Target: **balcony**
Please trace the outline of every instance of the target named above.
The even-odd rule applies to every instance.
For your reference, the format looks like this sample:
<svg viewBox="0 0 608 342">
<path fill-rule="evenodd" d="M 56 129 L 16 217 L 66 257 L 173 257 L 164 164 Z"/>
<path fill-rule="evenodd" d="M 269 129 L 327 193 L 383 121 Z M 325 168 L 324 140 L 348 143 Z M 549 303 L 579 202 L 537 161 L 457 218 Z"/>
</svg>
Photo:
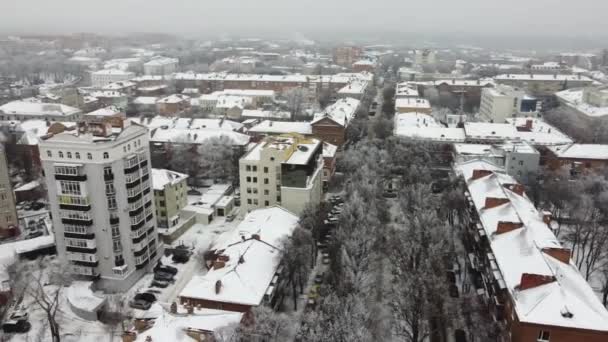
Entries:
<svg viewBox="0 0 608 342">
<path fill-rule="evenodd" d="M 146 253 L 144 253 L 144 255 L 137 257 L 136 255 L 135 261 L 136 267 L 137 269 L 141 269 L 144 267 L 145 267 L 149 260 L 148 259 L 148 254 Z"/>
<path fill-rule="evenodd" d="M 87 181 L 87 176 L 85 175 L 75 175 L 59 174 L 55 174 L 55 179 L 57 180 L 72 181 L 83 182 Z"/>
<path fill-rule="evenodd" d="M 64 232 L 64 237 L 67 238 L 71 238 L 89 240 L 94 240 L 95 238 L 95 234 L 93 233 L 88 233 L 90 232 L 84 233 L 68 232 Z"/>
<path fill-rule="evenodd" d="M 141 249 L 140 244 L 142 241 L 142 240 L 146 239 L 146 235 L 141 233 L 138 233 L 140 234 L 136 237 L 134 237 L 133 236 L 132 241 L 136 250 Z M 141 229 L 138 231 L 145 233 L 145 229 Z"/>
<path fill-rule="evenodd" d="M 114 179 L 114 174 L 112 173 L 105 173 L 104 176 L 104 181 L 113 181 Z"/>
<path fill-rule="evenodd" d="M 147 251 L 148 251 L 147 245 L 145 241 L 140 242 L 140 243 L 133 245 L 134 255 L 135 257 L 139 257 L 145 255 L 147 255 Z"/>
<path fill-rule="evenodd" d="M 146 229 L 142 227 L 143 228 L 141 228 L 137 230 L 131 231 L 131 237 L 133 240 L 137 239 L 146 234 Z"/>
<path fill-rule="evenodd" d="M 89 266 L 77 265 L 74 264 L 70 265 L 71 272 L 77 275 L 82 276 L 90 277 L 94 278 L 99 276 L 99 272 L 95 266 Z"/>
<path fill-rule="evenodd" d="M 141 200 L 140 202 L 140 206 L 137 208 L 133 210 L 129 211 L 129 216 L 132 217 L 136 217 L 142 213 L 145 207 L 141 206 Z"/>
<path fill-rule="evenodd" d="M 93 224 L 93 220 L 90 218 L 61 218 L 61 222 L 64 224 L 79 225 L 86 226 L 90 226 Z"/>
<path fill-rule="evenodd" d="M 65 195 L 61 195 L 57 197 L 60 209 L 68 210 L 87 211 L 91 210 L 90 199 L 86 196 L 77 196 Z"/>
<path fill-rule="evenodd" d="M 91 254 L 95 254 L 98 252 L 97 251 L 96 247 L 90 248 L 84 247 L 80 247 L 66 246 L 66 251 L 69 252 L 80 253 Z"/>
<path fill-rule="evenodd" d="M 70 252 L 66 253 L 67 260 L 72 261 L 77 261 L 94 262 L 98 262 L 98 259 L 96 255 L 80 253 L 79 253 Z"/>
</svg>

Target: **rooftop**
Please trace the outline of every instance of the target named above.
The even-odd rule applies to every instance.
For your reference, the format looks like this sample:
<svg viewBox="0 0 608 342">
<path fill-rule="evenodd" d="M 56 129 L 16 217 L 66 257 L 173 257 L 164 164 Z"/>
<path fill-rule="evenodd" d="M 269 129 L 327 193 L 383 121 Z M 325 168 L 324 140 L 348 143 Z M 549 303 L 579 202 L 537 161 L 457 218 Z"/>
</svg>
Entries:
<svg viewBox="0 0 608 342">
<path fill-rule="evenodd" d="M 358 108 L 359 108 L 360 102 L 359 100 L 352 98 L 349 97 L 340 99 L 333 104 L 327 107 L 320 113 L 315 113 L 313 121 L 312 119 L 311 124 L 313 124 L 325 118 L 329 118 L 335 122 L 346 127 L 354 117 Z"/>
<path fill-rule="evenodd" d="M 608 145 L 592 144 L 575 144 L 552 146 L 548 148 L 559 158 L 570 159 L 581 159 L 604 160 L 608 160 Z"/>
<path fill-rule="evenodd" d="M 152 168 L 152 184 L 154 190 L 164 190 L 165 186 L 170 185 L 175 185 L 188 178 L 188 175 L 169 170 L 165 169 L 160 169 Z"/>
<path fill-rule="evenodd" d="M 312 134 L 312 128 L 310 122 L 297 122 L 277 121 L 265 120 L 257 125 L 250 128 L 249 132 L 258 133 L 282 134 L 287 133 L 297 133 L 301 134 L 308 135 Z"/>
<path fill-rule="evenodd" d="M 465 137 L 464 130 L 460 128 L 447 128 L 440 124 L 430 115 L 418 113 L 396 113 L 394 119 L 394 134 L 402 137 L 420 140 L 455 142 L 465 142 Z"/>
<path fill-rule="evenodd" d="M 82 113 L 80 109 L 61 104 L 47 103 L 37 103 L 18 101 L 13 101 L 0 106 L 0 112 L 6 114 L 15 114 L 25 116 L 70 116 Z"/>
<path fill-rule="evenodd" d="M 516 80 L 539 81 L 561 81 L 559 82 L 568 81 L 586 81 L 592 84 L 593 80 L 585 76 L 564 74 L 503 74 L 495 77 L 494 79 L 498 81 L 507 80 Z"/>
<path fill-rule="evenodd" d="M 92 75 L 121 75 L 127 77 L 132 77 L 136 75 L 132 72 L 127 71 L 119 69 L 102 69 L 104 70 L 100 70 L 92 72 Z"/>
<path fill-rule="evenodd" d="M 408 108 L 427 109 L 431 108 L 430 102 L 426 99 L 422 98 L 397 98 L 395 101 L 395 108 Z"/>
</svg>

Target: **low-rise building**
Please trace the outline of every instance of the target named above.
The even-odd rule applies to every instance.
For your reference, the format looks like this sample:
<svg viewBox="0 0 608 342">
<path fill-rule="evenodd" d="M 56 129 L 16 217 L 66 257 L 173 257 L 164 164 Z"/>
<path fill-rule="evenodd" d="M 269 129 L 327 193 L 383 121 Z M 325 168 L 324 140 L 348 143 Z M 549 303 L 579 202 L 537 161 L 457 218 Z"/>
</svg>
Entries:
<svg viewBox="0 0 608 342">
<path fill-rule="evenodd" d="M 437 63 L 437 59 L 436 52 L 432 50 L 428 49 L 415 49 L 417 50 L 413 50 L 413 59 L 415 64 L 418 65 L 432 65 Z"/>
<path fill-rule="evenodd" d="M 529 96 L 523 91 L 509 86 L 500 85 L 494 88 L 485 88 L 482 90 L 481 101 L 479 110 L 479 114 L 486 119 L 498 123 L 503 123 L 508 118 L 519 116 L 532 116 L 536 114 L 540 111 L 542 102 L 533 97 Z"/>
<path fill-rule="evenodd" d="M 321 140 L 305 138 L 295 134 L 265 138 L 241 158 L 239 162 L 239 172 L 242 214 L 246 213 L 254 209 L 279 205 L 296 214 L 300 214 L 307 204 L 319 204 L 321 200 L 323 167 L 322 144 Z"/>
<path fill-rule="evenodd" d="M 568 167 L 572 170 L 577 172 L 592 169 L 601 169 L 608 166 L 608 145 L 592 144 L 578 144 L 574 143 L 565 145 L 551 146 L 547 148 L 548 152 L 545 157 L 547 166 L 552 169 L 558 169 L 562 167 Z"/>
<path fill-rule="evenodd" d="M 362 59 L 352 64 L 352 68 L 354 72 L 372 72 L 376 69 L 377 65 L 377 64 L 374 60 L 366 59 Z"/>
<path fill-rule="evenodd" d="M 143 65 L 145 75 L 155 75 L 166 76 L 176 72 L 178 67 L 179 61 L 177 58 L 160 57 L 156 57 L 151 60 Z"/>
<path fill-rule="evenodd" d="M 100 71 L 91 72 L 91 83 L 92 87 L 99 88 L 103 87 L 109 84 L 118 82 L 127 81 L 135 77 L 135 73 L 127 71 L 118 69 L 105 69 Z"/>
<path fill-rule="evenodd" d="M 540 166 L 540 153 L 532 146 L 525 142 L 508 142 L 495 145 L 473 144 L 454 144 L 454 148 L 453 159 L 455 164 L 457 164 L 475 159 L 486 160 L 502 168 L 510 175 L 521 181 L 526 180 L 534 175 L 538 174 Z"/>
<path fill-rule="evenodd" d="M 323 145 L 323 185 L 326 190 L 328 186 L 331 179 L 335 173 L 336 169 L 336 155 L 338 147 L 334 145 L 324 142 Z"/>
<path fill-rule="evenodd" d="M 486 161 L 472 160 L 456 165 L 456 170 L 464 179 L 466 186 L 465 196 L 468 209 L 463 220 L 465 232 L 464 236 L 467 255 L 467 267 L 475 285 L 475 290 L 488 308 L 493 319 L 504 325 L 510 342 L 536 341 L 579 341 L 600 342 L 608 339 L 608 313 L 573 261 L 571 250 L 560 243 L 550 227 L 551 217 L 545 213 L 540 213 L 526 194 L 524 186 L 508 175 L 501 168 Z"/>
<path fill-rule="evenodd" d="M 323 110 L 322 112 L 315 114 L 313 120 L 311 121 L 312 133 L 314 136 L 326 142 L 340 146 L 344 144 L 346 140 L 346 129 L 355 116 L 360 105 L 360 101 L 353 98 L 344 98 L 337 101 Z"/>
<path fill-rule="evenodd" d="M 280 263 L 277 252 L 281 247 L 281 241 L 292 234 L 298 224 L 298 216 L 278 206 L 263 209 L 257 209 L 250 212 L 232 233 L 213 246 L 207 264 L 209 270 L 205 275 L 193 277 L 179 294 L 181 304 L 195 307 L 224 310 L 238 312 L 246 312 L 257 306 L 274 304 L 281 280 Z"/>
<path fill-rule="evenodd" d="M 16 235 L 19 232 L 17 231 L 18 219 L 15 204 L 15 199 L 10 181 L 8 165 L 4 148 L 0 143 L 0 237 L 7 237 Z"/>
<path fill-rule="evenodd" d="M 256 140 L 258 140 L 262 137 L 267 136 L 275 136 L 285 134 L 294 133 L 306 136 L 312 136 L 313 132 L 312 127 L 310 122 L 275 121 L 271 120 L 265 120 L 250 128 L 247 133 Z"/>
<path fill-rule="evenodd" d="M 578 75 L 558 74 L 503 74 L 495 77 L 494 79 L 496 83 L 508 85 L 517 88 L 526 90 L 526 92 L 534 96 L 546 96 L 553 95 L 558 92 L 567 89 L 581 87 L 592 86 L 593 80 L 585 76 Z"/>
<path fill-rule="evenodd" d="M 51 103 L 41 103 L 18 101 L 13 101 L 0 106 L 0 120 L 6 120 L 23 121 L 32 119 L 52 121 L 78 121 L 82 115 L 82 111 L 79 109 L 61 104 Z"/>
<path fill-rule="evenodd" d="M 394 135 L 409 139 L 445 143 L 465 142 L 465 133 L 464 129 L 460 128 L 445 127 L 431 116 L 427 114 L 415 113 L 396 113 L 394 117 Z"/>
<path fill-rule="evenodd" d="M 188 191 L 187 182 L 188 176 L 174 171 L 163 169 L 156 169 L 152 168 L 152 183 L 154 191 L 154 195 L 156 206 L 156 214 L 158 227 L 168 229 L 177 225 L 180 223 L 180 212 L 188 203 L 187 193 Z"/>
<path fill-rule="evenodd" d="M 177 115 L 181 113 L 187 112 L 191 109 L 191 104 L 190 97 L 182 94 L 175 94 L 159 99 L 156 103 L 157 107 L 157 111 L 160 115 L 171 116 Z"/>
<path fill-rule="evenodd" d="M 422 98 L 406 97 L 400 97 L 395 100 L 395 113 L 423 113 L 430 114 L 432 110 L 430 103 L 427 99 Z"/>
</svg>

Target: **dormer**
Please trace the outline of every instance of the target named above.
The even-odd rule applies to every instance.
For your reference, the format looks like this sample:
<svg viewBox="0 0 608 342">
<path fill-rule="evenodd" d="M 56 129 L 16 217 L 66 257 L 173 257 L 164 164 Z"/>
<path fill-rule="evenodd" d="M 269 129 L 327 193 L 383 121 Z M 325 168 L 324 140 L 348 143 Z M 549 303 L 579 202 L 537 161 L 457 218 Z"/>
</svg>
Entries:
<svg viewBox="0 0 608 342">
<path fill-rule="evenodd" d="M 567 248 L 559 247 L 553 247 L 549 248 L 543 248 L 542 251 L 544 253 L 551 256 L 556 259 L 566 264 L 570 264 L 571 252 L 571 250 Z"/>
<path fill-rule="evenodd" d="M 504 187 L 521 196 L 523 196 L 524 192 L 525 192 L 525 188 L 522 184 L 516 183 L 514 184 L 503 184 Z"/>
<path fill-rule="evenodd" d="M 473 172 L 471 179 L 472 180 L 476 180 L 492 174 L 494 172 L 490 170 L 478 169 L 474 169 Z"/>
<path fill-rule="evenodd" d="M 501 234 L 509 232 L 523 227 L 523 223 L 519 222 L 514 222 L 500 221 L 497 223 L 496 234 Z"/>
<path fill-rule="evenodd" d="M 528 289 L 533 288 L 554 282 L 557 279 L 553 276 L 526 273 L 522 273 L 520 284 L 516 288 L 521 291 Z"/>
<path fill-rule="evenodd" d="M 509 199 L 507 198 L 487 197 L 486 196 L 485 202 L 484 209 L 489 209 L 494 208 L 501 205 L 509 202 Z"/>
</svg>

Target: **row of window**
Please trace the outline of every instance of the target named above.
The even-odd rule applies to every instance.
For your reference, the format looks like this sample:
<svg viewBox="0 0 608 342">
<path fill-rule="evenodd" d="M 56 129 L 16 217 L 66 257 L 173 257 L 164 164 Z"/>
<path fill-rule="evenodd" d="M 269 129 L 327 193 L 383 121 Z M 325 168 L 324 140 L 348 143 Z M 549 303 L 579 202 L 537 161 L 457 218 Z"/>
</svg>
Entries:
<svg viewBox="0 0 608 342">
<path fill-rule="evenodd" d="M 63 218 L 68 219 L 89 220 L 91 219 L 89 212 L 85 212 L 70 210 L 60 210 L 60 217 Z"/>
<path fill-rule="evenodd" d="M 257 205 L 258 205 L 258 200 L 256 199 L 247 199 L 247 204 L 252 205 L 250 204 Z M 269 201 L 267 200 L 264 201 L 264 206 L 269 206 Z M 280 197 L 278 197 L 278 200 L 280 200 Z"/>
<path fill-rule="evenodd" d="M 58 156 L 59 158 L 76 159 L 81 159 L 81 156 L 79 152 L 75 152 L 73 155 L 72 152 L 67 152 L 64 154 L 63 150 L 58 152 Z M 109 153 L 104 151 L 103 155 L 103 159 L 109 159 Z M 87 153 L 87 157 L 88 161 L 93 159 L 92 153 L 88 152 L 90 153 Z M 48 150 L 47 151 L 47 157 L 52 158 L 53 156 L 52 151 Z"/>
<path fill-rule="evenodd" d="M 84 234 L 88 233 L 88 227 L 86 226 L 74 225 L 70 224 L 66 224 L 65 226 L 64 224 L 64 231 L 68 233 L 71 233 Z"/>
<path fill-rule="evenodd" d="M 257 172 L 257 166 L 255 165 L 246 165 L 245 167 L 246 171 Z M 264 167 L 263 170 L 264 173 L 268 173 L 269 172 L 269 168 L 268 167 Z"/>
<path fill-rule="evenodd" d="M 74 181 L 60 181 L 60 190 L 61 194 L 66 195 L 75 195 L 79 196 L 82 194 L 80 182 Z"/>
<path fill-rule="evenodd" d="M 86 248 L 89 247 L 89 241 L 87 240 L 82 239 L 66 238 L 65 241 L 66 241 L 66 245 L 72 247 Z"/>
<path fill-rule="evenodd" d="M 55 174 L 62 175 L 74 176 L 78 175 L 78 167 L 74 166 L 56 166 L 54 167 L 55 171 Z"/>
</svg>

